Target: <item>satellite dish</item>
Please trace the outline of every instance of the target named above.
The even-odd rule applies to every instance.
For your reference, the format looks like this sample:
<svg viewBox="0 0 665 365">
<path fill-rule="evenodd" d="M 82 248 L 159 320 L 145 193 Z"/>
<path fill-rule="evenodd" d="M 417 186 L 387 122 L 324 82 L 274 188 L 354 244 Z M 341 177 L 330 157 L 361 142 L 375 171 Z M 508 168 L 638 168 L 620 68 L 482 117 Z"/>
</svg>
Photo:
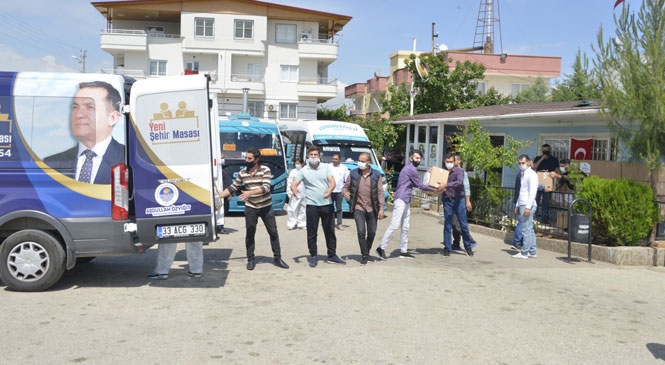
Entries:
<svg viewBox="0 0 665 365">
<path fill-rule="evenodd" d="M 421 63 L 420 57 L 418 57 L 415 59 L 415 63 L 416 69 L 419 75 L 422 79 L 426 79 L 428 75 L 428 71 L 426 67 Z"/>
<path fill-rule="evenodd" d="M 448 50 L 448 49 L 447 45 L 443 44 L 441 44 L 438 46 L 438 50 L 441 52 L 444 52 Z"/>
</svg>

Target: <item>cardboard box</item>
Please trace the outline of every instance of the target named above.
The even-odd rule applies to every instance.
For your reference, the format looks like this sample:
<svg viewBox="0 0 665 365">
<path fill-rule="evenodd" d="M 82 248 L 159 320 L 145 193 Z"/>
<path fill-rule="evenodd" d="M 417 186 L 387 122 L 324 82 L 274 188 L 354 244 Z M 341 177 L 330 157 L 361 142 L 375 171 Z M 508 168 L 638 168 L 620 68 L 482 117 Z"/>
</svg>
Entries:
<svg viewBox="0 0 665 365">
<path fill-rule="evenodd" d="M 424 174 L 423 179 L 423 183 L 431 187 L 436 188 L 438 187 L 439 182 L 447 182 L 448 180 L 449 171 L 435 166 L 433 166 Z"/>
<path fill-rule="evenodd" d="M 538 173 L 537 171 L 538 179 L 538 184 L 541 185 L 545 186 L 545 191 L 552 191 L 554 186 L 553 182 L 553 178 L 549 176 L 549 172 L 547 171 L 539 171 Z"/>
</svg>

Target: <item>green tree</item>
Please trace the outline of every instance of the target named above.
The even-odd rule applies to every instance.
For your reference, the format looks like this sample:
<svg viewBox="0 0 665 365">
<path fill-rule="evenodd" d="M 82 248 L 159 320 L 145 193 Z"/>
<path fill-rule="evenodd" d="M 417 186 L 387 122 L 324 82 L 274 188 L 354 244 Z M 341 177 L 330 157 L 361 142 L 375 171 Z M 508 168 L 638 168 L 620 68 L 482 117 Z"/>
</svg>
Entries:
<svg viewBox="0 0 665 365">
<path fill-rule="evenodd" d="M 561 82 L 556 84 L 556 88 L 552 89 L 551 96 L 552 101 L 569 101 L 592 100 L 601 100 L 601 92 L 591 70 L 589 70 L 589 61 L 585 53 L 584 55 L 578 50 L 573 66 L 573 75 L 565 75 L 565 77 Z"/>
<path fill-rule="evenodd" d="M 510 96 L 506 97 L 502 95 L 492 86 L 485 94 L 480 94 L 473 100 L 469 106 L 469 108 L 473 108 L 477 107 L 495 105 L 507 104 L 512 101 L 515 101 Z"/>
<path fill-rule="evenodd" d="M 531 141 L 519 141 L 507 134 L 504 145 L 496 146 L 492 144 L 490 133 L 476 120 L 470 120 L 468 124 L 462 128 L 462 134 L 450 137 L 451 144 L 454 146 L 455 152 L 460 153 L 468 168 L 472 168 L 474 173 L 486 185 L 481 197 L 476 197 L 475 201 L 493 207 L 500 207 L 503 200 L 507 193 L 501 186 L 499 175 L 505 165 L 514 166 L 520 150 L 528 146 Z M 495 214 L 493 218 L 497 223 L 500 214 Z"/>
<path fill-rule="evenodd" d="M 529 87 L 521 92 L 515 97 L 515 101 L 519 103 L 536 102 L 543 102 L 548 101 L 549 97 L 549 86 L 545 82 L 544 77 L 538 76 L 535 81 L 534 84 Z"/>
<path fill-rule="evenodd" d="M 319 107 L 317 110 L 317 120 L 327 120 L 344 121 L 348 119 L 347 114 L 347 110 L 345 105 L 343 105 L 338 108 L 334 109 L 329 109 L 325 107 Z"/>
<path fill-rule="evenodd" d="M 595 65 L 605 107 L 600 113 L 607 122 L 612 132 L 624 143 L 632 158 L 644 161 L 650 173 L 650 184 L 655 199 L 659 180 L 659 172 L 665 156 L 665 0 L 643 0 L 637 14 L 630 13 L 630 2 L 624 2 L 619 16 L 615 15 L 616 36 L 605 41 L 602 26 L 598 33 L 596 53 Z M 655 242 L 655 229 L 651 232 L 650 243 Z"/>
<path fill-rule="evenodd" d="M 402 83 L 397 86 L 391 84 L 388 88 L 388 92 L 384 94 L 380 101 L 382 107 L 382 111 L 389 114 L 389 119 L 394 120 L 398 117 L 408 115 L 410 114 L 410 84 L 406 83 Z"/>
<path fill-rule="evenodd" d="M 358 124 L 363 128 L 376 152 L 379 157 L 383 155 L 385 146 L 394 146 L 397 144 L 399 137 L 405 129 L 405 125 L 396 125 L 390 124 L 389 120 L 381 118 L 377 113 L 363 118 L 356 118 L 352 121 Z"/>
</svg>

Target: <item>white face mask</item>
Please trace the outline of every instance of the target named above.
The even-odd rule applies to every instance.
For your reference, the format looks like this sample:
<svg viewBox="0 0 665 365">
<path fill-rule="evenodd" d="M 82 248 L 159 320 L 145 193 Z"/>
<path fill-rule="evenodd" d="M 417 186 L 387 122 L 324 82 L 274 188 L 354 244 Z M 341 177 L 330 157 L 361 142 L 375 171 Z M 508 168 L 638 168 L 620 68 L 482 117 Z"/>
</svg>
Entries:
<svg viewBox="0 0 665 365">
<path fill-rule="evenodd" d="M 318 158 L 308 158 L 308 163 L 311 165 L 318 165 L 320 162 L 320 158 L 316 157 Z"/>
<path fill-rule="evenodd" d="M 519 165 L 520 170 L 523 171 L 527 170 L 528 169 L 528 165 L 526 164 L 522 165 Z"/>
<path fill-rule="evenodd" d="M 367 167 L 367 163 L 363 162 L 358 162 L 358 168 L 361 170 L 365 170 Z"/>
<path fill-rule="evenodd" d="M 299 170 L 303 167 L 301 165 L 295 165 L 296 170 Z"/>
<path fill-rule="evenodd" d="M 446 169 L 450 170 L 454 167 L 454 163 L 445 163 Z"/>
<path fill-rule="evenodd" d="M 562 174 L 565 174 L 566 172 L 566 168 L 564 167 L 560 167 L 560 170 Z"/>
</svg>

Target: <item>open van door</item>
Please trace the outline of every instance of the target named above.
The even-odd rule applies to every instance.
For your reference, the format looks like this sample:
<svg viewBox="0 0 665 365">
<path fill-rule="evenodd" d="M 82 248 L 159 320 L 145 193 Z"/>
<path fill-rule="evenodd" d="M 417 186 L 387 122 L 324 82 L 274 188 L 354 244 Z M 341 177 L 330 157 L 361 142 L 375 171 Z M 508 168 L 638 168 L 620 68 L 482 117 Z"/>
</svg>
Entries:
<svg viewBox="0 0 665 365">
<path fill-rule="evenodd" d="M 130 147 L 127 191 L 134 203 L 128 214 L 135 217 L 138 241 L 145 244 L 194 241 L 210 242 L 216 238 L 214 216 L 212 134 L 210 120 L 208 80 L 204 75 L 189 75 L 187 76 L 141 80 L 134 83 L 130 95 L 130 125 L 127 138 Z M 122 179 L 122 171 L 114 172 L 114 179 Z M 122 195 L 122 187 L 114 187 Z"/>
</svg>

